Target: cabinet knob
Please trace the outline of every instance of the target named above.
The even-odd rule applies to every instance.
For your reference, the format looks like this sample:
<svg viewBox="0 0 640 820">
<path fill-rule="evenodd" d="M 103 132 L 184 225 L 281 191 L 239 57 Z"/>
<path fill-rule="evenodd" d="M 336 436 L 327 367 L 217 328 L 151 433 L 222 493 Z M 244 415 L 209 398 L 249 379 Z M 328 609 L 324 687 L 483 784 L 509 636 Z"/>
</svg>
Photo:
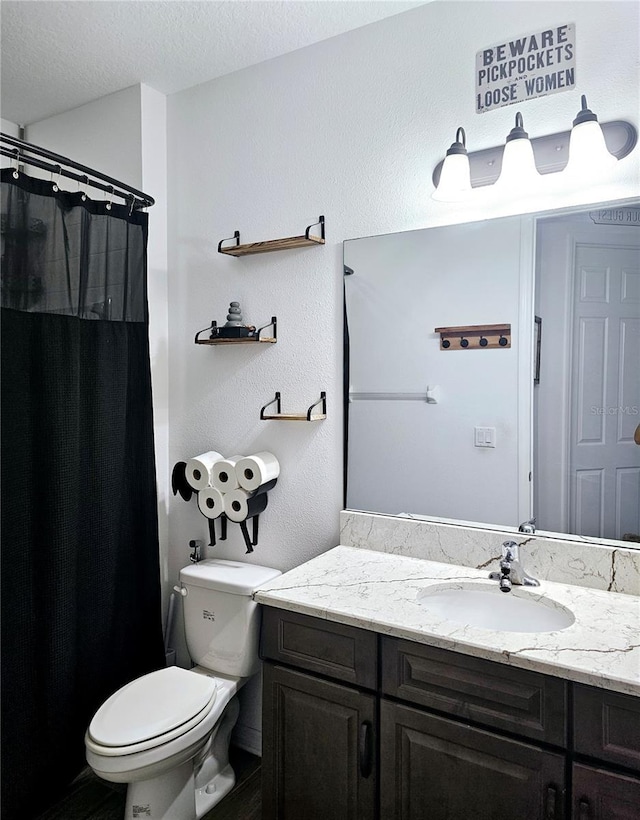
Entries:
<svg viewBox="0 0 640 820">
<path fill-rule="evenodd" d="M 547 787 L 546 799 L 545 814 L 544 813 L 545 820 L 554 820 L 557 816 L 557 802 L 558 790 L 553 784 Z"/>
<path fill-rule="evenodd" d="M 582 797 L 578 804 L 578 820 L 590 820 L 592 815 L 591 814 L 591 809 L 590 804 L 586 797 Z"/>
<path fill-rule="evenodd" d="M 360 725 L 359 744 L 359 763 L 360 773 L 363 778 L 367 778 L 371 774 L 372 768 L 373 751 L 372 736 L 372 726 L 369 721 L 365 721 Z"/>
</svg>

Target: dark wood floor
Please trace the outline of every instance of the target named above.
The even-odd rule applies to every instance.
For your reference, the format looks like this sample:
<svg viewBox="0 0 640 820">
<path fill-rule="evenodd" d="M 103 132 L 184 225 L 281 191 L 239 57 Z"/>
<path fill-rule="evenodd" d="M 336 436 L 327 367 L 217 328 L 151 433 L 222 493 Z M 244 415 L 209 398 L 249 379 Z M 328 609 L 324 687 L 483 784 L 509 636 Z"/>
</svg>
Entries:
<svg viewBox="0 0 640 820">
<path fill-rule="evenodd" d="M 75 780 L 61 800 L 38 817 L 37 820 L 122 820 L 125 806 L 126 785 L 106 782 L 98 777 L 87 767 Z M 202 820 L 261 820 L 261 777 L 260 758 L 232 746 L 230 753 L 230 761 L 235 771 L 237 779 L 235 787 L 221 802 L 202 818 Z"/>
</svg>

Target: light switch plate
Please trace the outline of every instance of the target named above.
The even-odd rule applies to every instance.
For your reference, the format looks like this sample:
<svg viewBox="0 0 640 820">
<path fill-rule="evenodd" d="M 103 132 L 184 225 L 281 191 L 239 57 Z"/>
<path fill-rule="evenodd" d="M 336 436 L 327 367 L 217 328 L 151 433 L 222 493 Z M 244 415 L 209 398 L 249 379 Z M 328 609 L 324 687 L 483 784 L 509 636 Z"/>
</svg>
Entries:
<svg viewBox="0 0 640 820">
<path fill-rule="evenodd" d="M 492 427 L 474 427 L 474 446 L 479 447 L 484 447 L 495 448 L 496 444 L 496 429 Z"/>
</svg>

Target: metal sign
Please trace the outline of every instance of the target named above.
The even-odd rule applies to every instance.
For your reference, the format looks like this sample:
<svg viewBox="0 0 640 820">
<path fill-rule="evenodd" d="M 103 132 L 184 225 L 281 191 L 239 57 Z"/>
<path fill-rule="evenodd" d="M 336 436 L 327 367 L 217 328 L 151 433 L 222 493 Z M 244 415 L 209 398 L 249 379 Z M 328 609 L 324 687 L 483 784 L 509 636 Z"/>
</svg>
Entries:
<svg viewBox="0 0 640 820">
<path fill-rule="evenodd" d="M 575 24 L 564 24 L 511 39 L 479 51 L 476 56 L 476 113 L 482 113 L 535 98 L 575 88 Z"/>
<path fill-rule="evenodd" d="M 595 210 L 590 212 L 590 217 L 595 224 L 610 224 L 615 225 L 640 227 L 640 207 L 635 207 L 621 207 Z"/>
</svg>

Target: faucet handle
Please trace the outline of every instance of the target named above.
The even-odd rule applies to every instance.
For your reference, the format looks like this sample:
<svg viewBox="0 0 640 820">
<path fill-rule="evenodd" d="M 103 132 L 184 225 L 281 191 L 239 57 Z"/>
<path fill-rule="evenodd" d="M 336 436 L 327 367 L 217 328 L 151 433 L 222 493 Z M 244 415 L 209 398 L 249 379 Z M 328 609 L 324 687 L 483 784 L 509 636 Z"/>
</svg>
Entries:
<svg viewBox="0 0 640 820">
<path fill-rule="evenodd" d="M 502 549 L 503 559 L 510 562 L 518 560 L 518 544 L 511 540 L 503 542 Z"/>
</svg>

